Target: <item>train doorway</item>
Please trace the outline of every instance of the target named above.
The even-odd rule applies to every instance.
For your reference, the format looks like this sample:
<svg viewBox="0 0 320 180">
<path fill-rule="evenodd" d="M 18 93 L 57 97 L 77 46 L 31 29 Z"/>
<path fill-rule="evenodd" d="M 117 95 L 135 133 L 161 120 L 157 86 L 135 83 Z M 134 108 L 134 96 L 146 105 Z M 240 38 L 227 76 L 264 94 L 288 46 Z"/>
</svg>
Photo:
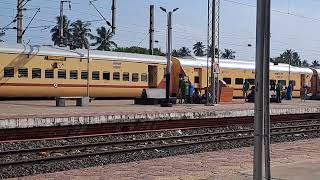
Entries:
<svg viewBox="0 0 320 180">
<path fill-rule="evenodd" d="M 158 74 L 157 70 L 158 72 L 157 66 L 155 66 L 149 65 L 148 68 L 148 76 L 149 74 L 148 83 L 148 87 L 151 88 L 157 88 L 158 84 L 157 83 L 157 77 L 158 79 L 157 74 Z"/>
</svg>

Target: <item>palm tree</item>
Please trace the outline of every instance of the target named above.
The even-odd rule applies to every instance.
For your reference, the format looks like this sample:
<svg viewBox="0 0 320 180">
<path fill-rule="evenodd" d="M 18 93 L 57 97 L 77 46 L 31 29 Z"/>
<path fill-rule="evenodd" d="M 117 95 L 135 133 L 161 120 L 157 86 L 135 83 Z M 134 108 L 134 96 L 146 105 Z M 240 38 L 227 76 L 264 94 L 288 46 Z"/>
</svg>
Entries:
<svg viewBox="0 0 320 180">
<path fill-rule="evenodd" d="M 187 47 L 183 47 L 178 50 L 178 55 L 179 53 L 180 57 L 184 57 L 192 55 L 190 54 L 191 52 Z"/>
<path fill-rule="evenodd" d="M 5 32 L 3 31 L 1 32 L 0 33 L 0 38 L 5 35 Z M 0 42 L 4 42 L 1 38 L 0 41 Z"/>
<path fill-rule="evenodd" d="M 225 49 L 225 50 L 221 55 L 222 58 L 227 59 L 235 59 L 235 55 L 233 55 L 237 52 L 230 50 L 232 49 Z"/>
<path fill-rule="evenodd" d="M 71 24 L 71 28 L 70 29 L 72 34 L 71 39 L 72 37 L 71 43 L 73 47 L 71 48 L 83 48 L 83 47 L 87 49 L 89 48 L 89 42 L 88 38 L 94 39 L 93 38 L 95 37 L 91 34 L 91 30 L 89 26 L 91 25 L 90 23 L 86 22 L 82 22 L 81 20 L 77 20 Z"/>
<path fill-rule="evenodd" d="M 63 16 L 63 32 L 62 45 L 67 46 L 70 42 L 71 35 L 69 25 L 70 27 L 70 20 L 68 20 L 67 16 Z M 56 17 L 57 24 L 50 30 L 52 40 L 54 43 L 54 45 L 59 45 L 61 44 L 60 33 L 60 16 Z"/>
<path fill-rule="evenodd" d="M 315 60 L 312 62 L 312 66 L 315 67 L 320 66 L 319 61 Z"/>
<path fill-rule="evenodd" d="M 204 56 L 205 55 L 204 50 L 205 47 L 202 42 L 196 42 L 198 43 L 194 44 L 193 49 L 195 51 L 193 51 L 196 56 Z"/>
<path fill-rule="evenodd" d="M 117 46 L 117 44 L 113 41 L 111 41 L 111 39 L 113 36 L 114 35 L 110 30 L 106 31 L 106 28 L 102 26 L 101 28 L 96 29 L 98 36 L 96 36 L 93 38 L 97 41 L 96 42 L 91 44 L 92 46 L 96 46 L 98 45 L 97 49 L 100 50 L 106 51 L 110 51 L 112 48 L 112 46 L 116 48 Z"/>
<path fill-rule="evenodd" d="M 308 62 L 305 60 L 303 60 L 302 65 L 302 67 L 309 67 L 310 66 Z"/>
</svg>

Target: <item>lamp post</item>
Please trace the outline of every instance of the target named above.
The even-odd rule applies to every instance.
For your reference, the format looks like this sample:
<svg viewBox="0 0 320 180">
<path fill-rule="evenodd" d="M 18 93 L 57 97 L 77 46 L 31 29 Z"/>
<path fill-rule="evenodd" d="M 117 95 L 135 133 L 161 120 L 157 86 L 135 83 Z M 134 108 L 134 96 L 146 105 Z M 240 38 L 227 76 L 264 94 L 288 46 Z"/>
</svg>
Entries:
<svg viewBox="0 0 320 180">
<path fill-rule="evenodd" d="M 167 11 L 165 8 L 161 7 L 159 8 L 167 14 L 167 35 L 167 59 L 166 76 L 166 101 L 161 104 L 161 107 L 172 107 L 172 103 L 170 101 L 170 82 L 171 64 L 171 60 L 172 54 L 171 56 L 172 50 L 172 13 L 178 10 L 180 8 L 176 8 L 171 11 L 167 12 Z"/>
</svg>

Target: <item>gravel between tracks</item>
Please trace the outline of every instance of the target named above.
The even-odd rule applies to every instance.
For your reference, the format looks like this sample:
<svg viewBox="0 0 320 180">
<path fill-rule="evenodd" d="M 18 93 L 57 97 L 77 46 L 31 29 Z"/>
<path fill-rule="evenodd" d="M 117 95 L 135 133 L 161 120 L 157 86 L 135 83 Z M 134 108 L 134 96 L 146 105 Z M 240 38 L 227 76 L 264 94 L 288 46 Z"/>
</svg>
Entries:
<svg viewBox="0 0 320 180">
<path fill-rule="evenodd" d="M 23 165 L 4 168 L 0 168 L 0 178 L 5 178 L 32 175 L 42 173 L 46 173 L 80 168 L 96 166 L 113 163 L 127 162 L 140 160 L 185 154 L 204 152 L 248 146 L 252 145 L 252 140 L 241 140 L 239 141 L 226 142 L 220 143 L 208 144 L 194 145 L 164 149 L 159 149 L 135 152 L 131 153 L 106 155 L 100 156 L 88 157 L 65 161 L 50 162 L 35 164 L 31 166 L 29 165 Z M 54 146 L 90 142 L 113 141 L 125 140 L 126 139 L 153 137 L 167 137 L 175 135 L 196 134 L 237 130 L 252 129 L 252 125 L 247 126 L 232 126 L 225 128 L 208 128 L 193 130 L 180 130 L 161 132 L 149 133 L 145 133 L 138 136 L 114 136 L 98 137 L 91 139 L 89 138 L 73 140 L 65 140 L 59 143 L 59 140 L 49 141 L 45 141 L 25 142 L 21 144 L 15 143 L 14 144 L 6 143 L 2 144 L 1 147 L 2 151 L 5 150 L 20 148 L 18 149 Z M 272 138 L 272 142 L 281 142 L 320 137 L 319 133 L 309 133 L 307 134 L 302 133 L 298 134 L 285 136 L 279 136 Z M 304 122 L 279 124 L 273 124 L 272 127 L 280 127 L 294 125 L 316 124 L 319 121 L 310 121 L 306 123 Z"/>
</svg>

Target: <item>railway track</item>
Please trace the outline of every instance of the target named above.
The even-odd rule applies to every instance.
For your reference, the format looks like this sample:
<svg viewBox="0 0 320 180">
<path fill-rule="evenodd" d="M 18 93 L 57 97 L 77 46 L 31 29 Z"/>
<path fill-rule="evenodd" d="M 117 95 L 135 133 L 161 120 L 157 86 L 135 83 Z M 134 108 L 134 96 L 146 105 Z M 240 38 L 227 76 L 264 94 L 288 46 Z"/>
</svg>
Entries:
<svg viewBox="0 0 320 180">
<path fill-rule="evenodd" d="M 249 129 L 245 130 L 241 130 L 220 132 L 183 135 L 164 137 L 134 139 L 119 141 L 101 142 L 93 143 L 77 144 L 61 146 L 36 148 L 25 149 L 4 151 L 0 152 L 0 169 L 6 167 L 11 167 L 23 165 L 31 165 L 39 163 L 44 163 L 54 161 L 67 161 L 87 157 L 109 155 L 134 152 L 153 150 L 159 150 L 171 148 L 204 144 L 215 143 L 219 143 L 251 140 L 253 137 L 253 129 Z M 274 127 L 271 129 L 272 137 L 306 134 L 316 132 L 320 132 L 320 124 L 312 124 L 308 125 L 291 125 L 283 127 Z"/>
</svg>

